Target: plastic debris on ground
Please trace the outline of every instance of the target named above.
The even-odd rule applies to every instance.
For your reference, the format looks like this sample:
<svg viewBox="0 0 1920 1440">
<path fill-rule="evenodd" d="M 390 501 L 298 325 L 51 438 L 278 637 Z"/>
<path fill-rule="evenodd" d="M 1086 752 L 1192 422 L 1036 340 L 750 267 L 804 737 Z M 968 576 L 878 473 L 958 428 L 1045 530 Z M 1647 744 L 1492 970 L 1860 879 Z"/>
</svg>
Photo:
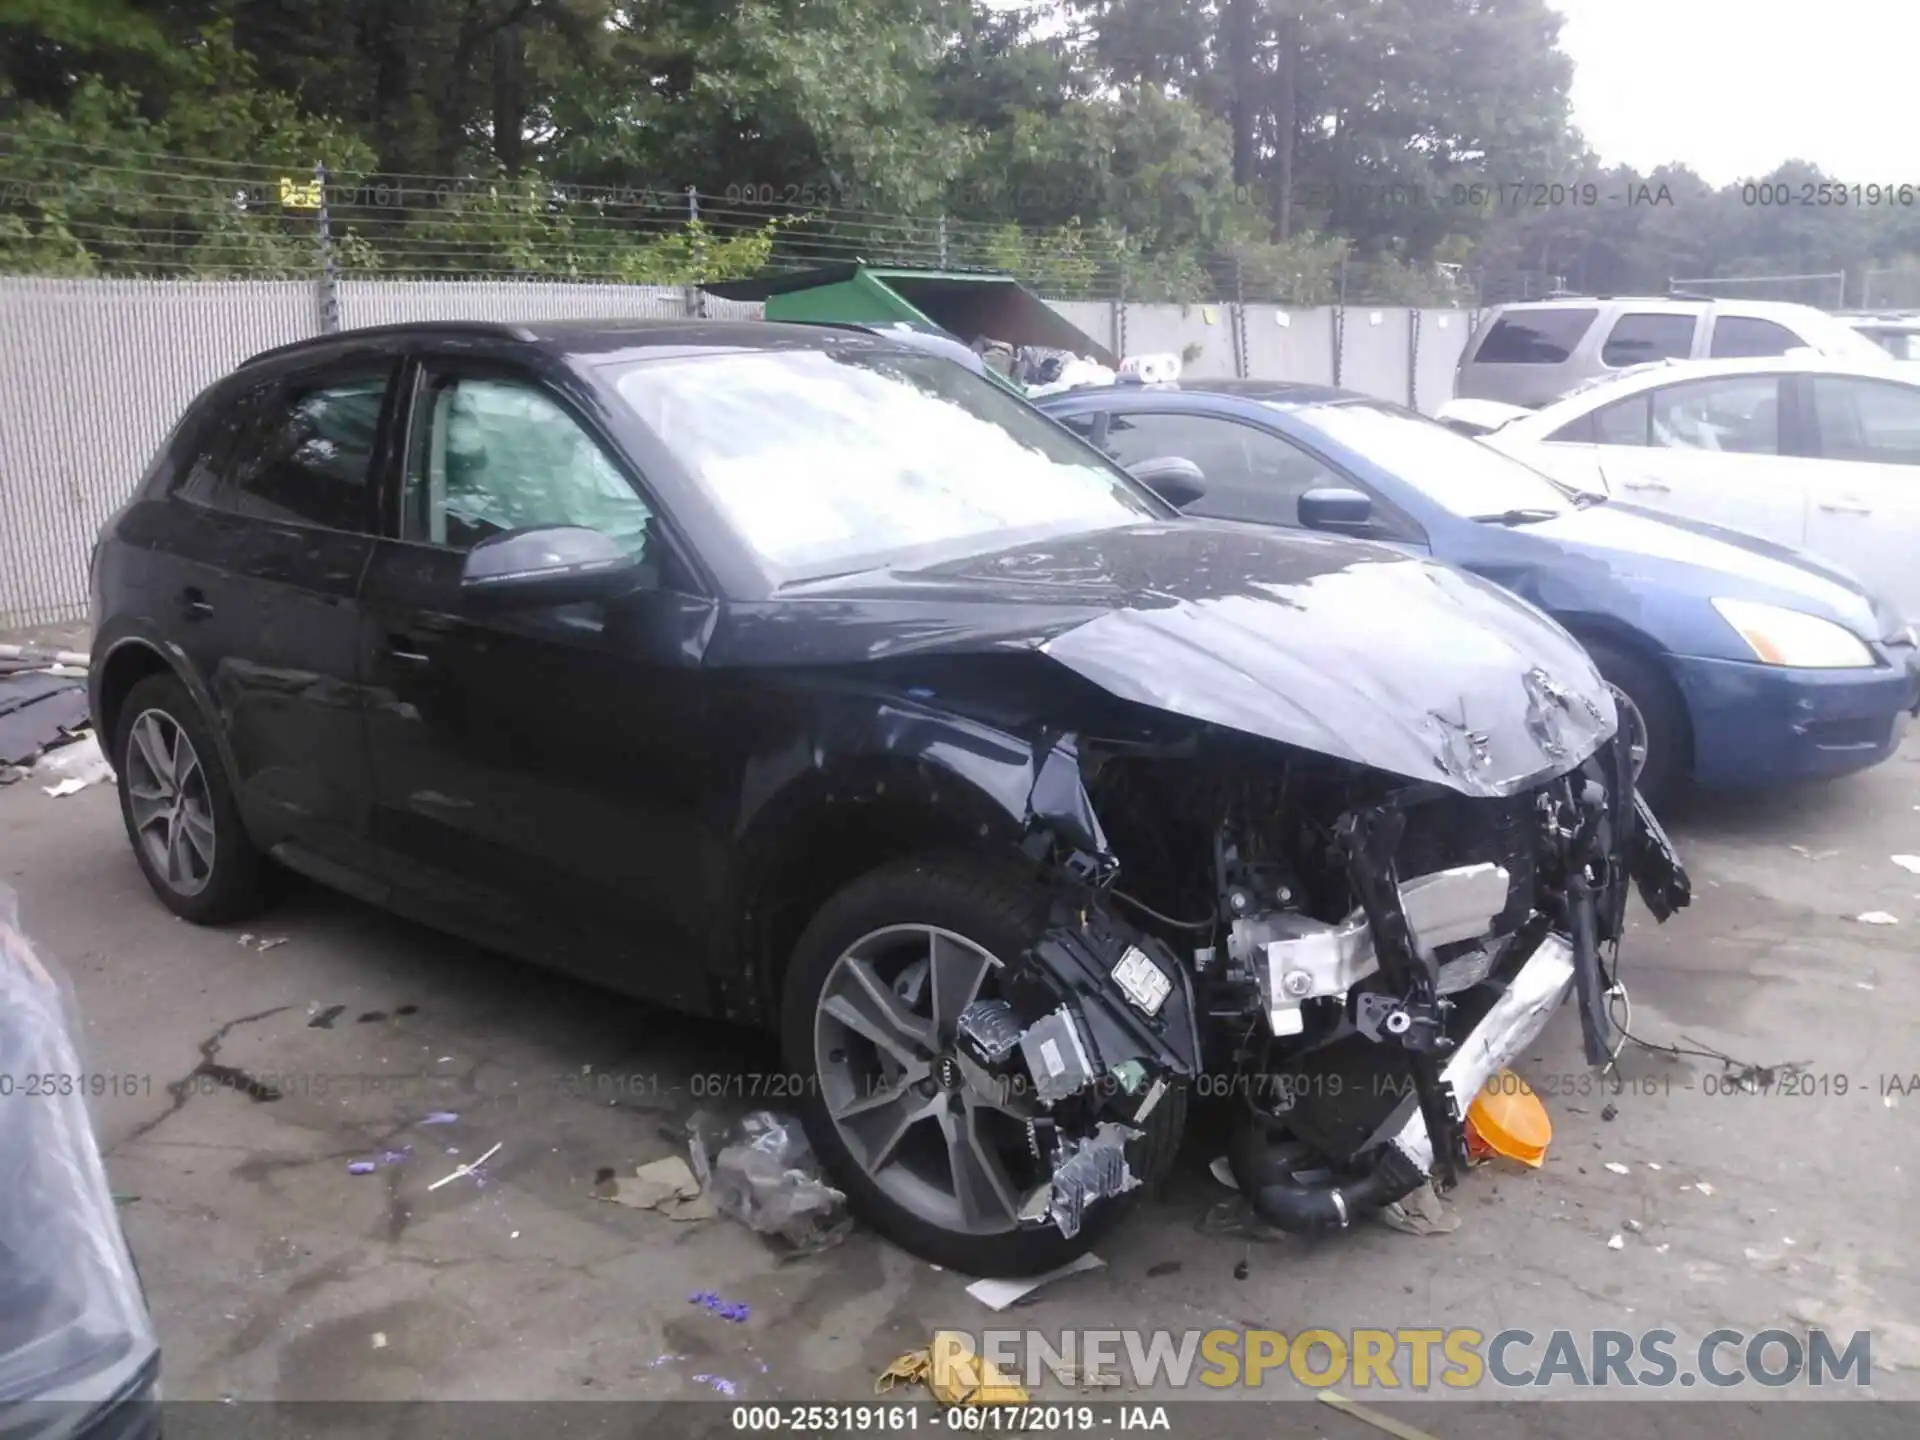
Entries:
<svg viewBox="0 0 1920 1440">
<path fill-rule="evenodd" d="M 402 1163 L 411 1156 L 413 1147 L 408 1145 L 396 1150 L 385 1150 L 378 1160 L 357 1160 L 349 1163 L 347 1169 L 350 1174 L 363 1175 L 372 1173 L 381 1168 Z"/>
<path fill-rule="evenodd" d="M 433 1126 L 457 1123 L 459 1117 L 457 1112 L 445 1111 L 434 1111 L 424 1116 L 416 1123 L 425 1126 Z"/>
<path fill-rule="evenodd" d="M 249 932 L 241 934 L 238 938 L 239 946 L 262 952 L 270 950 L 287 943 L 288 937 L 282 936 L 268 937 L 255 935 Z M 344 1011 L 345 1007 L 340 1006 L 335 1017 L 330 1017 L 325 1025 L 316 1025 L 316 1028 L 331 1028 L 331 1018 L 336 1018 L 339 1011 Z"/>
<path fill-rule="evenodd" d="M 1890 926 L 1899 924 L 1898 918 L 1885 911 L 1870 911 L 1862 913 L 1856 917 L 1857 923 L 1880 926 Z"/>
<path fill-rule="evenodd" d="M 50 794 L 55 789 L 68 793 L 114 779 L 114 773 L 102 750 L 96 735 L 88 732 L 75 735 L 72 741 L 44 751 L 32 768 L 36 780 L 56 782 L 47 786 Z"/>
<path fill-rule="evenodd" d="M 435 1191 L 460 1178 L 471 1176 L 483 1187 L 486 1182 L 477 1173 L 482 1165 L 502 1148 L 502 1143 L 496 1143 L 490 1149 L 470 1163 L 464 1163 L 448 1174 L 428 1186 L 428 1191 Z"/>
<path fill-rule="evenodd" d="M 702 1384 L 722 1395 L 731 1398 L 737 1397 L 738 1389 L 734 1382 L 724 1377 L 702 1373 L 694 1375 L 692 1379 L 696 1383 Z"/>
<path fill-rule="evenodd" d="M 1239 1187 L 1232 1173 L 1230 1161 L 1227 1156 L 1222 1155 L 1215 1158 L 1209 1165 L 1209 1172 L 1215 1180 L 1228 1189 L 1238 1191 Z"/>
<path fill-rule="evenodd" d="M 1821 861 L 1836 857 L 1840 852 L 1836 849 L 1814 851 L 1803 845 L 1794 844 L 1787 847 L 1796 853 L 1811 861 Z"/>
<path fill-rule="evenodd" d="M 1068 1264 L 1037 1276 L 1011 1279 L 980 1279 L 967 1286 L 967 1294 L 996 1311 L 1005 1310 L 1043 1287 L 1068 1276 L 1105 1267 L 1105 1261 L 1095 1254 L 1087 1252 Z"/>
<path fill-rule="evenodd" d="M 1611 1236 L 1607 1242 L 1607 1248 L 1614 1250 L 1620 1250 L 1624 1248 L 1625 1241 L 1623 1235 L 1616 1233 Z"/>
<path fill-rule="evenodd" d="M 709 1112 L 698 1112 L 688 1121 L 690 1161 L 715 1210 L 785 1244 L 794 1255 L 816 1253 L 841 1242 L 852 1228 L 845 1195 L 827 1183 L 797 1120 L 768 1111 L 753 1111 L 727 1126 Z"/>
<path fill-rule="evenodd" d="M 1057 378 L 1049 382 L 1027 386 L 1028 397 L 1037 398 L 1085 386 L 1114 384 L 1118 377 L 1114 370 L 1096 361 L 1075 357 L 1062 367 Z"/>
<path fill-rule="evenodd" d="M 745 1323 L 750 1317 L 750 1307 L 744 1303 L 727 1302 L 715 1292 L 703 1291 L 689 1295 L 688 1303 L 698 1305 L 733 1323 Z"/>
<path fill-rule="evenodd" d="M 1605 1164 L 1604 1168 L 1613 1173 L 1621 1175 L 1626 1175 L 1630 1173 L 1630 1167 L 1623 1163 L 1611 1161 Z"/>
<path fill-rule="evenodd" d="M 702 1194 L 701 1184 L 686 1162 L 676 1155 L 638 1167 L 632 1176 L 624 1176 L 603 1172 L 594 1187 L 594 1197 L 634 1208 L 655 1210 L 674 1220 L 689 1221 L 711 1218 L 717 1211 L 710 1198 Z"/>
<path fill-rule="evenodd" d="M 1430 1434 L 1361 1404 L 1337 1392 L 1322 1389 L 1314 1396 L 1318 1401 L 1338 1410 L 1352 1418 L 1400 1440 L 1436 1440 Z"/>
<path fill-rule="evenodd" d="M 1445 1204 L 1429 1180 L 1401 1199 L 1381 1208 L 1378 1215 L 1382 1223 L 1399 1232 L 1417 1236 L 1448 1234 L 1458 1230 L 1462 1223 L 1460 1215 Z"/>
<path fill-rule="evenodd" d="M 1499 1155 L 1537 1169 L 1543 1163 L 1552 1138 L 1552 1123 L 1543 1104 L 1521 1078 L 1512 1071 L 1504 1069 L 1491 1076 L 1467 1110 L 1466 1125 L 1469 1154 L 1479 1159 Z"/>
<path fill-rule="evenodd" d="M 884 1394 L 903 1384 L 923 1385 L 942 1405 L 957 1406 L 1018 1405 L 1028 1403 L 1030 1392 L 973 1350 L 966 1337 L 955 1332 L 937 1331 L 930 1347 L 901 1355 L 876 1378 L 875 1393 Z"/>
<path fill-rule="evenodd" d="M 1890 857 L 1894 864 L 1911 873 L 1920 874 L 1920 856 L 1905 854 L 1897 854 Z"/>
</svg>

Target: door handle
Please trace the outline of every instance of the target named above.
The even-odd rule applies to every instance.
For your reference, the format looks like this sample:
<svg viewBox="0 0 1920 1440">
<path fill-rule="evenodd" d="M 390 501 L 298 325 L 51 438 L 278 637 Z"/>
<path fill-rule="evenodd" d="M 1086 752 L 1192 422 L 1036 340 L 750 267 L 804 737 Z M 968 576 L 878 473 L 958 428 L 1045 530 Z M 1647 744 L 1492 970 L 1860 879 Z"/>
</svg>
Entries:
<svg viewBox="0 0 1920 1440">
<path fill-rule="evenodd" d="M 208 618 L 213 614 L 213 607 L 206 599 L 204 593 L 198 587 L 188 587 L 179 595 L 179 602 L 183 616 L 190 621 Z"/>
<path fill-rule="evenodd" d="M 1670 492 L 1671 487 L 1665 483 L 1655 480 L 1625 480 L 1621 482 L 1624 489 L 1642 491 L 1651 491 L 1665 493 Z"/>
<path fill-rule="evenodd" d="M 412 665 L 425 665 L 431 663 L 431 656 L 419 647 L 418 643 L 409 636 L 402 634 L 391 634 L 387 640 L 387 650 L 390 657 L 397 661 Z"/>
<path fill-rule="evenodd" d="M 1836 514 L 1844 514 L 1865 516 L 1874 513 L 1870 507 L 1829 502 L 1819 502 L 1818 508 L 1824 512 Z"/>
</svg>

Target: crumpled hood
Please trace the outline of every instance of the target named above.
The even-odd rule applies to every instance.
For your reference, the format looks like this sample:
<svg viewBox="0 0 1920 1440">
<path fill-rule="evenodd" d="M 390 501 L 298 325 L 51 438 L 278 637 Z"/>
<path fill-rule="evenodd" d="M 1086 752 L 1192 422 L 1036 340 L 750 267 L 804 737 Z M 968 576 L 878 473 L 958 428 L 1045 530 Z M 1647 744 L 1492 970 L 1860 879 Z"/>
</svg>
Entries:
<svg viewBox="0 0 1920 1440">
<path fill-rule="evenodd" d="M 1609 692 L 1579 644 L 1536 609 L 1477 577 L 1380 546 L 1216 522 L 1151 523 L 1049 541 L 907 571 L 875 572 L 797 587 L 734 628 L 719 663 L 768 663 L 774 646 L 788 664 L 835 664 L 909 655 L 1034 649 L 1122 699 L 1473 794 L 1503 794 L 1572 768 L 1612 734 L 1617 721 Z"/>
</svg>

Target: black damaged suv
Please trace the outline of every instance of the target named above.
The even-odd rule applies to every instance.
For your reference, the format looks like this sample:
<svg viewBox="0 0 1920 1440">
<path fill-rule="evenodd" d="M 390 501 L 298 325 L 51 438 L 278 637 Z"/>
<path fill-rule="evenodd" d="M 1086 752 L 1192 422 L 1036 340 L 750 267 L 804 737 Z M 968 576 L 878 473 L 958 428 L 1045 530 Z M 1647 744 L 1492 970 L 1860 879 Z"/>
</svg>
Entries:
<svg viewBox="0 0 1920 1440">
<path fill-rule="evenodd" d="M 1606 1039 L 1602 995 L 1632 872 L 1658 915 L 1685 901 L 1685 877 L 1633 789 L 1610 695 L 1579 646 L 1536 610 L 1473 577 L 1358 542 L 1181 519 L 1142 483 L 998 386 L 939 357 L 874 336 L 809 327 L 668 322 L 511 327 L 447 323 L 351 332 L 262 354 L 198 398 L 95 550 L 93 694 L 135 854 L 162 903 L 195 922 L 227 921 L 255 905 L 270 861 L 487 944 L 677 1007 L 779 1029 L 810 1139 L 872 1224 L 922 1256 L 978 1274 L 1043 1270 L 1082 1250 L 1174 1153 L 1196 1076 L 1233 1071 L 1243 1103 L 1233 1163 L 1263 1215 L 1296 1229 L 1335 1224 L 1451 1170 L 1463 1151 L 1461 1107 L 1577 985 L 1592 1046 Z M 1292 1178 L 1303 1146 L 1333 1173 L 1312 1185 Z M 1392 1075 L 1397 1087 L 1315 1081 Z"/>
</svg>

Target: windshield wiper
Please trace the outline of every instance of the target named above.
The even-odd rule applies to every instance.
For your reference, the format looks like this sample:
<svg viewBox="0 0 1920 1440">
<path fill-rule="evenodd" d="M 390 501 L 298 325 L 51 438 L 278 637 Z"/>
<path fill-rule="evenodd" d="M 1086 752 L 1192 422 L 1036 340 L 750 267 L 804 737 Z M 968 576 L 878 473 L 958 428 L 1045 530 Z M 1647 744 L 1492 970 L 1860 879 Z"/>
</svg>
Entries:
<svg viewBox="0 0 1920 1440">
<path fill-rule="evenodd" d="M 1467 518 L 1475 522 L 1514 526 L 1554 519 L 1560 512 L 1542 508 L 1514 508 L 1501 512 L 1473 515 Z"/>
<path fill-rule="evenodd" d="M 1576 490 L 1571 493 L 1571 498 L 1577 509 L 1584 509 L 1609 502 L 1610 496 L 1601 492 L 1585 490 Z"/>
</svg>

